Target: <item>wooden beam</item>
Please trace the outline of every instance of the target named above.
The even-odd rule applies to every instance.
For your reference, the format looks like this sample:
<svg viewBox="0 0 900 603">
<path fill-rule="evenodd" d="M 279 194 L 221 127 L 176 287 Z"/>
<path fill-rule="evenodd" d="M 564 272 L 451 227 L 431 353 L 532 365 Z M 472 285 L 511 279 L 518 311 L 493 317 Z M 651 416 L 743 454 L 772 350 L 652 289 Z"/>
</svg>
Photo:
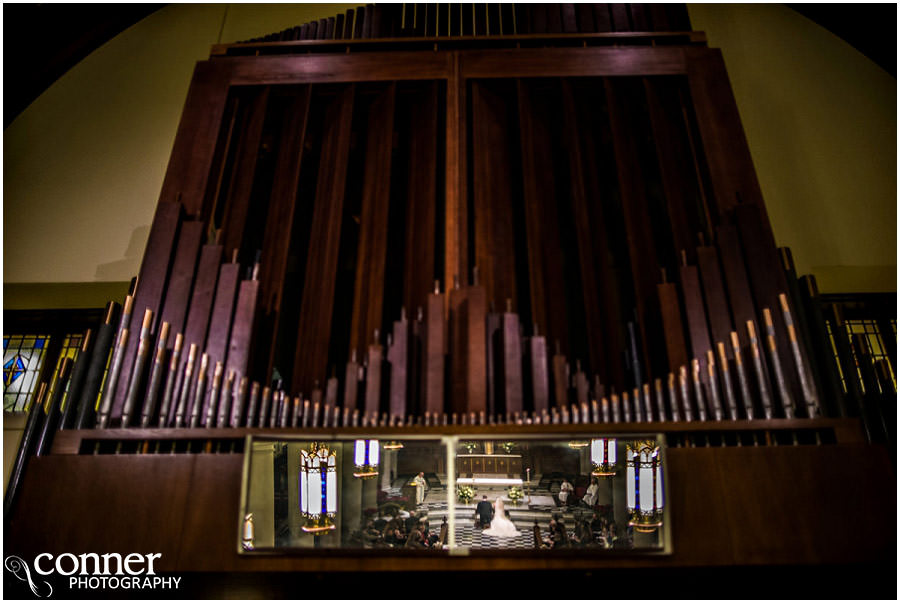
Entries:
<svg viewBox="0 0 900 603">
<path fill-rule="evenodd" d="M 350 140 L 355 88 L 351 84 L 340 92 L 328 108 L 324 119 L 323 142 L 314 205 L 303 297 L 301 305 L 292 381 L 293 391 L 310 391 L 315 380 L 324 378 L 326 371 L 339 247 Z"/>
<path fill-rule="evenodd" d="M 500 95 L 478 82 L 472 82 L 472 146 L 474 223 L 475 237 L 475 264 L 480 272 L 480 281 L 484 288 L 488 299 L 496 303 L 509 299 L 516 299 L 516 289 L 514 256 L 515 252 L 511 217 L 513 204 L 509 183 L 514 175 L 508 139 L 511 127 L 508 116 L 509 108 Z M 464 275 L 460 274 L 461 282 Z"/>
<path fill-rule="evenodd" d="M 229 254 L 234 249 L 242 249 L 245 223 L 248 213 L 252 188 L 255 177 L 261 137 L 269 96 L 269 86 L 260 89 L 253 97 L 249 104 L 248 113 L 238 138 L 234 161 L 228 187 L 221 227 L 223 231 L 222 243 Z M 245 253 L 252 253 L 256 250 L 245 250 Z"/>
<path fill-rule="evenodd" d="M 384 297 L 385 269 L 388 241 L 388 215 L 390 203 L 391 168 L 396 86 L 392 82 L 374 101 L 369 111 L 360 221 L 360 231 L 357 255 L 350 342 L 350 349 L 362 354 L 375 329 L 381 329 Z"/>
<path fill-rule="evenodd" d="M 441 278 L 435 272 L 436 232 L 436 196 L 438 122 L 437 83 L 433 82 L 416 95 L 408 117 L 410 126 L 406 212 L 406 241 L 404 261 L 404 305 L 412 315 L 425 306 L 435 278 Z"/>
</svg>

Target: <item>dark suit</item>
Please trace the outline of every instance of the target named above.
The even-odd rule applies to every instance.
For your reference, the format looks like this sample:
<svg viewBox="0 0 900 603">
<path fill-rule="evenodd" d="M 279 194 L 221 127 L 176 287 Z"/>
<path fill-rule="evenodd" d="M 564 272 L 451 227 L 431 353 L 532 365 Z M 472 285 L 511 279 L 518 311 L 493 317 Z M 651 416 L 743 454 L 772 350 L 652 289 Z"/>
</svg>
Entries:
<svg viewBox="0 0 900 603">
<path fill-rule="evenodd" d="M 488 526 L 492 520 L 493 514 L 493 508 L 490 502 L 486 500 L 482 500 L 476 507 L 476 513 L 479 517 L 482 526 Z"/>
</svg>

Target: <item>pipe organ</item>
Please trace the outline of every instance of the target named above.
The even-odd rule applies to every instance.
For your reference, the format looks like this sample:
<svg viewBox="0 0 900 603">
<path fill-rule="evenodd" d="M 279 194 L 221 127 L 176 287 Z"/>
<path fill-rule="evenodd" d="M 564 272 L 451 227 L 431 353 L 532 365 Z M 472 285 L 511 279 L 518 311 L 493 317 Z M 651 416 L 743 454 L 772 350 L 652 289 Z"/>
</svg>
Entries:
<svg viewBox="0 0 900 603">
<path fill-rule="evenodd" d="M 343 434 L 590 433 L 664 432 L 681 479 L 698 481 L 693 462 L 713 472 L 719 450 L 733 466 L 762 468 L 775 457 L 787 467 L 823 473 L 806 449 L 820 450 L 830 460 L 846 444 L 849 459 L 872 459 L 859 428 L 876 444 L 894 438 L 876 402 L 839 391 L 816 324 L 814 280 L 800 288 L 787 251 L 776 246 L 721 54 L 690 28 L 684 5 L 396 5 L 371 5 L 255 40 L 218 46 L 196 66 L 138 276 L 128 299 L 111 301 L 93 349 L 75 362 L 89 377 L 70 384 L 64 415 L 73 417 L 24 472 L 30 444 L 26 433 L 20 501 L 6 499 L 15 538 L 29 533 L 25 510 L 58 466 L 97 460 L 115 474 L 142 463 L 217 463 L 234 473 L 240 465 L 223 454 L 195 460 L 152 454 L 171 442 L 239 443 L 247 433 Z M 680 544 L 676 525 L 676 559 L 668 565 L 716 562 Z M 223 567 L 266 569 L 264 560 L 238 560 L 229 543 Z M 41 424 L 46 404 L 33 402 L 30 423 Z M 183 568 L 203 570 L 184 545 Z"/>
</svg>

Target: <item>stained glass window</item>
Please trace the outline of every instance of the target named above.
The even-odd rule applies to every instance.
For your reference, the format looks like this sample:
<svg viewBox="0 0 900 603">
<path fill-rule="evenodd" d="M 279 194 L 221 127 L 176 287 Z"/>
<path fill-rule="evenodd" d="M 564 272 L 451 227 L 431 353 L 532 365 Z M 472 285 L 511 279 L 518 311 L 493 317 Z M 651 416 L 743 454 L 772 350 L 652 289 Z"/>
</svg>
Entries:
<svg viewBox="0 0 900 603">
<path fill-rule="evenodd" d="M 852 338 L 854 334 L 861 334 L 865 336 L 868 344 L 873 364 L 879 361 L 884 361 L 890 374 L 893 385 L 893 390 L 896 391 L 896 376 L 895 369 L 891 364 L 884 346 L 883 340 L 876 321 L 863 319 L 849 319 L 844 322 L 847 341 L 850 346 L 850 352 L 853 356 L 859 376 L 860 390 L 865 394 L 865 385 L 858 367 L 858 360 L 852 344 Z M 830 338 L 833 352 L 844 392 L 847 392 L 845 377 L 841 368 L 836 347 L 834 341 L 835 334 L 831 322 L 826 319 L 826 328 Z M 891 326 L 896 338 L 896 321 L 891 320 Z"/>
<path fill-rule="evenodd" d="M 3 336 L 4 357 L 3 361 L 4 391 L 4 411 L 24 411 L 25 407 L 37 385 L 36 381 L 43 361 L 45 351 L 49 343 L 49 335 L 41 334 Z"/>
</svg>

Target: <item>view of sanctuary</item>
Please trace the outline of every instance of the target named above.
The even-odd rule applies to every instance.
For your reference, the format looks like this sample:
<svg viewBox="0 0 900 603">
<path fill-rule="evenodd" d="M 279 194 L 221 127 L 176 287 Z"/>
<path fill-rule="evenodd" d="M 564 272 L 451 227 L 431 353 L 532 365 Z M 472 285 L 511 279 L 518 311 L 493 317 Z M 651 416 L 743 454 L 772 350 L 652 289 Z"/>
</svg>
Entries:
<svg viewBox="0 0 900 603">
<path fill-rule="evenodd" d="M 896 598 L 896 5 L 478 4 L 365 4 L 361 5 L 4 5 L 8 34 L 19 40 L 37 26 L 53 39 L 8 70 L 4 142 L 4 586 L 9 597 L 116 598 L 593 598 Z"/>
</svg>

